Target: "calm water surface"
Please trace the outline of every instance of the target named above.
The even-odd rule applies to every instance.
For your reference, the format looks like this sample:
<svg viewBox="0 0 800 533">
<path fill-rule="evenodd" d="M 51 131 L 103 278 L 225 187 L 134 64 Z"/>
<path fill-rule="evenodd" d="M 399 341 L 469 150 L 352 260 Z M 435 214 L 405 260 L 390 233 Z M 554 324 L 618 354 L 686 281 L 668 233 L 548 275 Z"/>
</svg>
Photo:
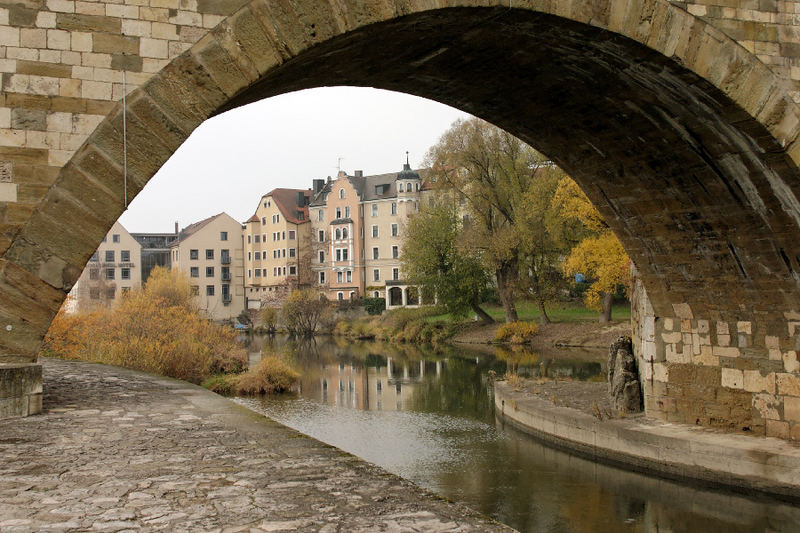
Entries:
<svg viewBox="0 0 800 533">
<path fill-rule="evenodd" d="M 523 375 L 561 379 L 604 380 L 604 352 L 562 351 L 540 354 L 502 350 L 490 354 L 452 347 L 437 352 L 416 347 L 324 339 L 303 343 L 255 338 L 250 345 L 251 363 L 260 360 L 262 350 L 287 350 L 303 373 L 298 394 L 262 399 L 238 399 L 243 404 L 297 430 L 360 457 L 446 497 L 465 504 L 523 532 L 800 532 L 800 509 L 781 502 L 699 489 L 598 464 L 546 447 L 495 418 L 489 370 L 501 376 L 510 366 Z"/>
</svg>

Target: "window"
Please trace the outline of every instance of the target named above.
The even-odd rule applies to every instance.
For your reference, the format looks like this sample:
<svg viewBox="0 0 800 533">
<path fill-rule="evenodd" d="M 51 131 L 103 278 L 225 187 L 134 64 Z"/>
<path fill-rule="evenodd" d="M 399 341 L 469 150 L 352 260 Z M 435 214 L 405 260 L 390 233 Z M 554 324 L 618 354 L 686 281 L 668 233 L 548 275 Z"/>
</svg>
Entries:
<svg viewBox="0 0 800 533">
<path fill-rule="evenodd" d="M 230 272 L 230 268 L 228 267 L 222 267 L 221 270 L 221 279 L 224 281 L 230 281 L 231 277 Z"/>
<path fill-rule="evenodd" d="M 379 293 L 378 291 L 374 291 L 373 295 L 375 299 L 376 298 L 379 298 Z M 378 388 L 380 391 L 381 386 L 380 382 L 378 382 Z"/>
<path fill-rule="evenodd" d="M 289 266 L 289 274 L 292 275 L 296 275 L 296 267 L 294 266 Z"/>
<path fill-rule="evenodd" d="M 107 299 L 111 300 L 115 299 L 115 289 L 113 288 L 108 288 L 110 289 L 106 289 L 105 293 Z"/>
<path fill-rule="evenodd" d="M 373 272 L 373 281 L 379 281 L 380 279 L 380 270 L 378 269 L 374 269 Z"/>
<path fill-rule="evenodd" d="M 90 298 L 96 300 L 100 298 L 100 289 L 98 288 L 90 288 L 89 291 Z"/>
<path fill-rule="evenodd" d="M 266 225 L 266 217 L 262 217 L 261 220 L 262 227 L 264 225 Z M 273 218 L 274 220 L 274 217 Z"/>
<path fill-rule="evenodd" d="M 377 247 L 373 247 L 372 251 L 372 255 L 373 259 L 379 259 L 379 248 Z"/>
<path fill-rule="evenodd" d="M 397 268 L 393 268 L 392 271 L 392 279 L 395 280 L 399 280 L 399 269 Z"/>
<path fill-rule="evenodd" d="M 395 259 L 399 257 L 399 248 L 397 245 L 393 245 L 392 248 L 392 258 L 396 258 Z"/>
<path fill-rule="evenodd" d="M 214 250 L 212 249 L 206 249 L 205 254 L 206 261 L 207 260 L 213 260 L 214 258 Z"/>
<path fill-rule="evenodd" d="M 115 243 L 119 243 L 120 241 L 120 236 L 119 234 L 116 234 L 112 235 L 112 242 Z"/>
<path fill-rule="evenodd" d="M 339 228 L 338 228 L 336 229 L 335 230 L 335 240 L 340 240 L 341 236 L 341 232 Z"/>
<path fill-rule="evenodd" d="M 391 205 L 391 213 L 392 215 L 396 215 L 397 213 L 397 204 L 394 202 L 392 202 Z"/>
<path fill-rule="evenodd" d="M 286 273 L 286 267 L 284 267 L 286 266 L 282 267 L 282 273 L 285 277 Z"/>
<path fill-rule="evenodd" d="M 319 263 L 324 263 L 325 261 L 325 252 L 321 250 L 317 253 L 319 253 Z"/>
<path fill-rule="evenodd" d="M 335 211 L 336 215 L 336 219 L 340 219 L 341 217 L 341 208 L 339 207 L 337 207 Z"/>
<path fill-rule="evenodd" d="M 115 269 L 113 268 L 109 268 L 105 269 L 105 279 L 110 280 L 114 280 L 115 278 Z"/>
<path fill-rule="evenodd" d="M 378 236 L 378 226 L 376 225 L 372 225 L 372 236 L 373 238 L 377 238 Z"/>
<path fill-rule="evenodd" d="M 318 212 L 318 221 L 323 221 L 324 219 L 324 213 L 322 209 L 321 208 Z"/>
<path fill-rule="evenodd" d="M 345 218 L 350 218 L 350 208 L 349 206 L 345 206 Z"/>
<path fill-rule="evenodd" d="M 130 280 L 130 269 L 128 268 L 122 268 L 121 271 L 121 279 L 124 280 Z"/>
<path fill-rule="evenodd" d="M 339 301 L 343 301 L 343 294 L 342 292 L 338 292 L 337 294 L 337 298 Z"/>
<path fill-rule="evenodd" d="M 342 283 L 343 281 L 343 273 L 341 272 L 337 272 L 337 281 L 338 283 Z"/>
<path fill-rule="evenodd" d="M 347 270 L 349 271 L 346 272 L 346 281 L 348 282 L 352 282 L 352 271 Z"/>
<path fill-rule="evenodd" d="M 214 277 L 214 268 L 213 266 L 211 267 L 206 267 L 205 276 L 208 277 Z"/>
<path fill-rule="evenodd" d="M 342 239 L 347 239 L 348 237 L 348 232 L 347 228 L 342 228 Z"/>
<path fill-rule="evenodd" d="M 190 259 L 193 260 L 197 260 L 199 256 L 199 251 L 196 249 L 191 249 L 190 252 Z"/>
<path fill-rule="evenodd" d="M 349 295 L 349 299 L 352 301 L 353 300 L 355 295 L 354 291 L 350 291 Z M 350 389 L 353 390 L 354 388 L 353 381 L 351 381 L 350 384 Z"/>
<path fill-rule="evenodd" d="M 378 215 L 378 205 L 379 204 L 376 203 L 372 204 L 372 215 L 373 217 L 377 217 Z"/>
<path fill-rule="evenodd" d="M 319 282 L 320 284 L 324 284 L 325 282 L 325 272 L 319 272 Z"/>
<path fill-rule="evenodd" d="M 91 268 L 89 272 L 89 276 L 90 280 L 98 280 L 99 278 L 99 269 L 95 268 Z"/>
<path fill-rule="evenodd" d="M 254 235 L 254 242 L 256 243 L 260 243 L 260 235 L 256 234 L 258 235 Z"/>
<path fill-rule="evenodd" d="M 294 248 L 289 248 L 289 257 L 292 258 L 296 257 L 296 249 Z"/>
<path fill-rule="evenodd" d="M 199 277 L 199 267 L 190 267 L 190 277 L 196 278 Z"/>
<path fill-rule="evenodd" d="M 230 299 L 230 286 L 226 284 L 222 284 L 222 297 L 223 301 L 229 301 Z"/>
<path fill-rule="evenodd" d="M 215 286 L 213 285 L 207 285 L 206 288 L 206 295 L 209 296 L 214 296 L 215 292 Z"/>
<path fill-rule="evenodd" d="M 251 235 L 248 235 L 247 238 L 247 243 L 250 244 L 251 244 Z"/>
<path fill-rule="evenodd" d="M 288 239 L 291 240 L 296 240 L 296 231 L 294 230 L 289 230 L 288 235 Z"/>
<path fill-rule="evenodd" d="M 337 249 L 335 251 L 336 262 L 343 260 L 341 258 L 341 249 Z"/>
<path fill-rule="evenodd" d="M 252 270 L 250 269 L 248 269 L 248 278 L 252 278 Z"/>
<path fill-rule="evenodd" d="M 345 249 L 342 249 L 342 260 L 344 261 L 348 261 L 348 254 L 349 252 L 347 248 L 343 248 Z"/>
<path fill-rule="evenodd" d="M 257 251 L 255 253 L 255 259 L 256 261 L 260 261 L 261 259 L 261 252 Z"/>
<path fill-rule="evenodd" d="M 255 269 L 255 276 L 256 278 L 260 278 L 261 276 L 261 269 Z"/>
<path fill-rule="evenodd" d="M 286 249 L 282 249 L 281 252 L 282 257 L 286 257 Z"/>
<path fill-rule="evenodd" d="M 94 262 L 98 262 L 99 260 L 98 252 L 96 250 L 91 257 L 90 260 L 90 261 Z"/>
<path fill-rule="evenodd" d="M 324 242 L 325 238 L 325 234 L 324 230 L 319 230 L 318 233 L 318 241 L 320 242 Z"/>
<path fill-rule="evenodd" d="M 262 270 L 262 277 L 267 277 L 267 269 L 265 268 L 263 269 Z"/>
<path fill-rule="evenodd" d="M 107 250 L 105 253 L 105 261 L 108 262 L 114 262 L 115 260 L 115 252 L 112 250 Z"/>
<path fill-rule="evenodd" d="M 284 231 L 283 230 L 281 239 L 284 240 L 286 239 L 286 232 Z"/>
<path fill-rule="evenodd" d="M 339 190 L 339 197 L 340 199 L 344 199 L 345 197 L 345 191 L 343 188 Z"/>
<path fill-rule="evenodd" d="M 248 252 L 248 261 L 251 261 L 252 259 L 252 252 Z"/>
<path fill-rule="evenodd" d="M 398 224 L 391 224 L 391 236 L 398 236 Z"/>
<path fill-rule="evenodd" d="M 228 239 L 228 232 L 224 231 L 220 232 L 220 240 L 223 241 L 227 241 Z"/>
<path fill-rule="evenodd" d="M 398 192 L 404 192 L 404 187 L 402 182 L 398 184 Z"/>
<path fill-rule="evenodd" d="M 121 262 L 130 262 L 130 251 L 128 250 L 122 250 L 121 252 L 121 256 L 120 258 Z"/>
</svg>

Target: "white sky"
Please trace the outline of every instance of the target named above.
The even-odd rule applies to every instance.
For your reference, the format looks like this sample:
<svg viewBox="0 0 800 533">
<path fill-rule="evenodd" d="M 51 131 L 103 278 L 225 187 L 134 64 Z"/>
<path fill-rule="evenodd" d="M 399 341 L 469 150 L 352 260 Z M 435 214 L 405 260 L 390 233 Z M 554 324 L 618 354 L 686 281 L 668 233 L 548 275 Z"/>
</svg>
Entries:
<svg viewBox="0 0 800 533">
<path fill-rule="evenodd" d="M 436 102 L 404 94 L 368 88 L 336 87 L 307 90 L 274 97 L 227 112 L 202 124 L 149 182 L 119 220 L 130 232 L 170 232 L 176 220 L 182 228 L 193 222 L 224 211 L 241 222 L 252 215 L 262 195 L 277 187 L 310 188 L 313 179 L 336 175 L 338 158 L 342 157 L 341 168 L 352 175 L 355 170 L 363 170 L 366 175 L 400 171 L 408 149 L 412 167 L 419 167 L 428 149 L 456 119 L 469 115 Z"/>
</svg>

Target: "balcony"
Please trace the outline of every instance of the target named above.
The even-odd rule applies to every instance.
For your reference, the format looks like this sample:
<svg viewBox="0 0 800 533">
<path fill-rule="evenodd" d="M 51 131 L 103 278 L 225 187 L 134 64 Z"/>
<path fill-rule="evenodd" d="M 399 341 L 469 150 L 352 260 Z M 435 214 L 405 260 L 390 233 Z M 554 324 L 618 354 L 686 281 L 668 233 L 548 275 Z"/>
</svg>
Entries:
<svg viewBox="0 0 800 533">
<path fill-rule="evenodd" d="M 224 281 L 231 281 L 232 277 L 230 272 L 222 272 L 221 276 L 221 280 Z"/>
<path fill-rule="evenodd" d="M 228 304 L 231 303 L 232 299 L 232 295 L 229 293 L 223 293 L 222 296 L 222 301 L 224 304 Z"/>
<path fill-rule="evenodd" d="M 231 263 L 231 259 L 230 255 L 222 255 L 221 258 L 221 264 L 225 265 L 229 265 Z"/>
</svg>

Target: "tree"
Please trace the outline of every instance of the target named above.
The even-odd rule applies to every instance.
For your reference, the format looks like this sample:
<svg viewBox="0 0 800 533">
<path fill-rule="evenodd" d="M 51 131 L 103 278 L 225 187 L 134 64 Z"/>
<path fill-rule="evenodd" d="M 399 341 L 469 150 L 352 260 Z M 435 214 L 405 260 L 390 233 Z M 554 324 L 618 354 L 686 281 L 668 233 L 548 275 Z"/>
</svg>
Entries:
<svg viewBox="0 0 800 533">
<path fill-rule="evenodd" d="M 455 316 L 464 316 L 471 310 L 479 316 L 484 323 L 492 323 L 493 319 L 479 306 L 488 291 L 489 278 L 479 259 L 471 255 L 458 244 L 461 233 L 461 225 L 454 206 L 445 202 L 426 207 L 408 221 L 405 232 L 406 236 L 401 254 L 404 274 L 411 284 L 418 285 L 435 294 L 439 304 Z"/>
<path fill-rule="evenodd" d="M 317 291 L 313 289 L 294 290 L 287 299 L 282 308 L 282 312 L 284 323 L 289 333 L 293 335 L 308 336 L 313 335 L 317 328 L 323 315 L 326 311 L 328 307 L 327 301 L 321 301 Z"/>
<path fill-rule="evenodd" d="M 569 217 L 580 220 L 591 233 L 572 249 L 564 263 L 564 271 L 569 275 L 583 273 L 592 283 L 586 293 L 585 300 L 587 306 L 600 311 L 600 322 L 610 322 L 612 317 L 613 295 L 620 286 L 625 287 L 629 279 L 630 261 L 620 242 L 587 197 L 574 181 L 566 177 L 560 181 L 552 203 L 559 208 L 564 217 Z"/>
<path fill-rule="evenodd" d="M 507 322 L 517 321 L 517 314 L 514 302 L 520 275 L 520 256 L 523 252 L 523 246 L 515 227 L 526 210 L 525 195 L 539 169 L 547 163 L 543 156 L 512 135 L 479 119 L 457 120 L 427 155 L 427 162 L 432 168 L 432 176 L 440 187 L 450 191 L 455 199 L 463 200 L 471 222 L 467 231 L 470 244 L 484 263 L 494 274 L 500 299 L 503 305 Z"/>
</svg>

